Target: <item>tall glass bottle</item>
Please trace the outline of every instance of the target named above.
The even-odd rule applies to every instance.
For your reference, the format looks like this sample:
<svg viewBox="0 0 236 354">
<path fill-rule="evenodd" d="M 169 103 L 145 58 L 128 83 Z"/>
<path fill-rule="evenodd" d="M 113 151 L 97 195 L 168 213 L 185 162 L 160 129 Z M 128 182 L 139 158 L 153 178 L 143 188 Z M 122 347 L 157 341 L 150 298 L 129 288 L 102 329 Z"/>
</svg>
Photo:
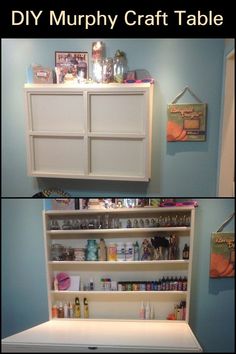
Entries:
<svg viewBox="0 0 236 354">
<path fill-rule="evenodd" d="M 125 53 L 119 50 L 117 50 L 115 54 L 113 67 L 114 69 L 114 81 L 118 83 L 123 83 L 126 78 L 126 76 L 128 69 L 126 55 Z"/>
</svg>

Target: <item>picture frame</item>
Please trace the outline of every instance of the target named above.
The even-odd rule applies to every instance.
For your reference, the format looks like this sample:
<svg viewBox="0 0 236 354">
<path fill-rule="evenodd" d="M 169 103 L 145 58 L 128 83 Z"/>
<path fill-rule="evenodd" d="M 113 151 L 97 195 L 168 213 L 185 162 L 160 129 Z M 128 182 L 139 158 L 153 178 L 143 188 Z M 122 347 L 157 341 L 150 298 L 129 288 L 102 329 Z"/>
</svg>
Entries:
<svg viewBox="0 0 236 354">
<path fill-rule="evenodd" d="M 88 79 L 88 52 L 65 51 L 55 51 L 55 64 L 57 80 L 57 83 L 64 83 L 67 81 L 71 81 L 82 82 Z"/>
</svg>

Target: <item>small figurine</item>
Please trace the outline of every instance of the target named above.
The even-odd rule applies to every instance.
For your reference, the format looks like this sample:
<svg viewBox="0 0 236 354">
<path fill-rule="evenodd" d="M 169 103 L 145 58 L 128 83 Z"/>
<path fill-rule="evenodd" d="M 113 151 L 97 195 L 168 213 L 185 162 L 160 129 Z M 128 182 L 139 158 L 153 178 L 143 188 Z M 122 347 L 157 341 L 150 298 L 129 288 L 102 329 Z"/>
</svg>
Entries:
<svg viewBox="0 0 236 354">
<path fill-rule="evenodd" d="M 167 258 L 166 256 L 166 252 L 169 247 L 169 241 L 163 236 L 157 236 L 153 238 L 152 237 L 151 242 L 154 248 L 154 259 L 157 260 L 162 260 Z"/>
<path fill-rule="evenodd" d="M 144 228 L 144 223 L 143 219 L 140 219 L 139 224 L 140 224 L 140 228 Z"/>
<path fill-rule="evenodd" d="M 176 235 L 171 235 L 169 239 L 169 249 L 168 258 L 169 260 L 173 260 L 178 259 L 178 244 Z"/>
<path fill-rule="evenodd" d="M 128 218 L 126 227 L 128 228 L 132 228 L 132 223 L 130 219 L 129 220 Z"/>
<path fill-rule="evenodd" d="M 148 241 L 150 240 L 144 239 L 143 243 L 142 241 L 141 250 L 141 261 L 152 260 L 153 258 L 153 253 L 154 249 L 150 242 Z"/>
</svg>

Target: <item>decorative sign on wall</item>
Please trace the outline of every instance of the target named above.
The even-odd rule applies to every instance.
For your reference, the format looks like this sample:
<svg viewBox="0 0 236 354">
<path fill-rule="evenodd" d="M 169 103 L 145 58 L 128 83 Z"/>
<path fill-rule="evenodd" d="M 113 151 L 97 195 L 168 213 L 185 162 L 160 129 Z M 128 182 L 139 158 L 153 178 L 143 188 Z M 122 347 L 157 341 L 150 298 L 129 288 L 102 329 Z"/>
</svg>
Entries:
<svg viewBox="0 0 236 354">
<path fill-rule="evenodd" d="M 235 237 L 234 233 L 221 232 L 212 233 L 211 240 L 211 247 L 210 270 L 210 278 L 232 277 L 236 276 L 235 275 Z"/>
<path fill-rule="evenodd" d="M 168 105 L 168 112 L 167 135 L 167 141 L 172 142 L 179 141 L 177 142 L 186 141 L 206 141 L 206 104 L 202 103 L 198 97 L 187 87 L 174 99 L 174 101 Z M 176 104 L 177 100 L 188 90 L 191 94 L 199 103 L 183 104 Z"/>
</svg>

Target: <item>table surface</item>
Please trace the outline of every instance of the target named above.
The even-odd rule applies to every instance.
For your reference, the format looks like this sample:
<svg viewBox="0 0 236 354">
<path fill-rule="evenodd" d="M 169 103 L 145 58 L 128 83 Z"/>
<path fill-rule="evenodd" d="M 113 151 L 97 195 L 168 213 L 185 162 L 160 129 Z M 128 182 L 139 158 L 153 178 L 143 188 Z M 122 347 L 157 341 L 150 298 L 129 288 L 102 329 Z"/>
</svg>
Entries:
<svg viewBox="0 0 236 354">
<path fill-rule="evenodd" d="M 104 320 L 78 320 L 68 319 L 66 320 L 52 320 L 36 326 L 11 336 L 7 337 L 2 340 L 2 345 L 55 345 L 89 347 L 95 346 L 98 347 L 133 347 L 167 349 L 175 348 L 186 351 L 201 351 L 201 348 L 187 322 L 169 321 L 145 321 Z"/>
</svg>

